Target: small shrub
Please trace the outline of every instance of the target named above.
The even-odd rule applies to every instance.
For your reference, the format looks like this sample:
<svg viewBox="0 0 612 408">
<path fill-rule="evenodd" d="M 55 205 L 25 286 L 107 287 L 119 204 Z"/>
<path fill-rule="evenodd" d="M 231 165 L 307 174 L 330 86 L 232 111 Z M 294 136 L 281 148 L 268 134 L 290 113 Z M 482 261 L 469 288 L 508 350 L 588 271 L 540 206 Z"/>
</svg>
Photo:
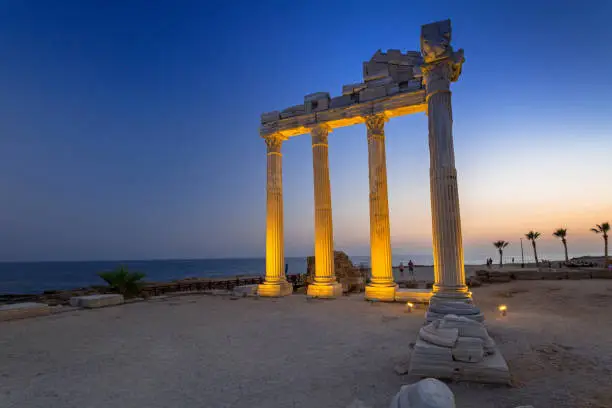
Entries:
<svg viewBox="0 0 612 408">
<path fill-rule="evenodd" d="M 138 295 L 142 289 L 143 283 L 141 281 L 145 276 L 145 274 L 137 272 L 130 272 L 122 266 L 121 266 L 113 271 L 97 273 L 105 281 L 113 291 L 128 297 Z"/>
</svg>

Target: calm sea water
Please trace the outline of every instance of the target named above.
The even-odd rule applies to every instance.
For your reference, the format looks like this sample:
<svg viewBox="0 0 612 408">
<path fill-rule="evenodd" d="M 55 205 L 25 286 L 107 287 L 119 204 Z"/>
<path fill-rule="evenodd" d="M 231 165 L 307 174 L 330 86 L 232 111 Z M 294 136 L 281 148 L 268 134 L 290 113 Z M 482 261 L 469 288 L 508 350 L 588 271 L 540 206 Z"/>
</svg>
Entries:
<svg viewBox="0 0 612 408">
<path fill-rule="evenodd" d="M 265 261 L 262 257 L 258 259 L 223 259 L 177 260 L 122 261 L 60 262 L 34 262 L 0 263 L 0 294 L 22 294 L 39 293 L 46 290 L 70 289 L 105 283 L 97 276 L 98 272 L 111 270 L 120 265 L 124 265 L 130 270 L 146 273 L 146 281 L 168 281 L 190 277 L 219 277 L 243 275 L 247 276 L 264 275 L 265 269 Z M 393 264 L 397 265 L 401 262 L 407 263 L 411 259 L 417 264 L 432 264 L 431 256 L 413 255 L 393 256 Z M 306 273 L 306 257 L 302 258 L 286 258 L 289 274 Z M 369 265 L 369 257 L 365 256 L 350 257 L 357 266 L 362 263 Z"/>
</svg>

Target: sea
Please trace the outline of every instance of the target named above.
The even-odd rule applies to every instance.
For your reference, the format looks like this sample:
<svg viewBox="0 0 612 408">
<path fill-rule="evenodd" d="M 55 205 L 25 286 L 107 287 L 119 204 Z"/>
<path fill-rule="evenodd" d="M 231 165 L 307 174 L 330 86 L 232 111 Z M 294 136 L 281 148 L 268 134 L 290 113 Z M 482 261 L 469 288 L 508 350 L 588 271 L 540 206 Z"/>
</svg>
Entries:
<svg viewBox="0 0 612 408">
<path fill-rule="evenodd" d="M 143 272 L 146 276 L 144 281 L 169 281 L 192 277 L 223 277 L 246 276 L 263 276 L 265 272 L 265 258 L 236 258 L 234 259 L 199 259 L 155 260 L 52 262 L 0 262 L 0 294 L 34 294 L 49 290 L 63 290 L 105 284 L 97 274 L 101 272 L 112 270 L 121 265 L 132 271 Z M 399 255 L 393 257 L 393 265 L 406 264 L 411 260 L 418 265 L 433 265 L 433 257 L 426 255 Z M 306 257 L 290 257 L 285 260 L 288 267 L 288 274 L 300 274 L 306 272 Z M 350 258 L 355 265 L 370 265 L 370 256 L 355 256 Z"/>
</svg>

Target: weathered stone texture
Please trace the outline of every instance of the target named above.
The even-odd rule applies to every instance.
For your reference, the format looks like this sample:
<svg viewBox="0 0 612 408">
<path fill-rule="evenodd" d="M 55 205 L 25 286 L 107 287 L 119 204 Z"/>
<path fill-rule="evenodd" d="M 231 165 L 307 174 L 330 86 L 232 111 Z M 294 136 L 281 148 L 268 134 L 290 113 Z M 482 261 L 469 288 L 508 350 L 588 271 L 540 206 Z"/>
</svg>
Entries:
<svg viewBox="0 0 612 408">
<path fill-rule="evenodd" d="M 489 336 L 483 324 L 464 317 L 448 315 L 423 327 L 420 331 L 411 357 L 410 370 L 411 375 L 459 380 L 508 384 L 510 380 L 509 370 L 505 361 L 497 349 L 494 342 Z"/>
<path fill-rule="evenodd" d="M 433 378 L 427 378 L 416 383 L 402 386 L 400 390 L 395 396 L 390 404 L 390 408 L 455 408 L 455 404 L 454 395 L 447 385 L 440 381 Z"/>
<path fill-rule="evenodd" d="M 70 302 L 71 306 L 75 307 L 90 308 L 98 308 L 108 306 L 118 305 L 124 303 L 124 299 L 123 295 L 117 294 L 101 294 L 103 295 L 98 295 L 80 296 L 71 298 Z"/>
</svg>

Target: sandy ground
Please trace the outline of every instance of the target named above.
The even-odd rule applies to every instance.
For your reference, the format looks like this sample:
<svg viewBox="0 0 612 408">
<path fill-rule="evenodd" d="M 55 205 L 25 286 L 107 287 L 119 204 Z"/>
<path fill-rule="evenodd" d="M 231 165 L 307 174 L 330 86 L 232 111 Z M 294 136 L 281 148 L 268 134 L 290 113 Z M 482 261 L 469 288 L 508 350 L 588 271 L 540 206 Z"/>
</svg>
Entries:
<svg viewBox="0 0 612 408">
<path fill-rule="evenodd" d="M 76 311 L 40 318 L 0 323 L 0 407 L 206 407 L 281 407 L 344 408 L 359 401 L 369 407 L 388 407 L 389 401 L 401 386 L 416 379 L 394 373 L 394 365 L 408 363 L 411 345 L 423 320 L 423 310 L 407 314 L 402 304 L 370 304 L 358 295 L 330 301 L 309 301 L 302 294 L 276 300 L 247 298 L 232 301 L 227 297 L 198 295 L 178 297 L 89 311 Z M 611 369 L 612 365 L 612 281 L 525 281 L 487 286 L 474 290 L 475 300 L 487 314 L 488 327 L 510 365 L 515 384 L 511 387 L 461 383 L 449 384 L 455 393 L 458 407 L 511 407 L 530 403 L 537 407 L 612 407 Z M 509 314 L 503 318 L 497 315 L 496 306 L 501 303 L 508 304 Z"/>
</svg>

